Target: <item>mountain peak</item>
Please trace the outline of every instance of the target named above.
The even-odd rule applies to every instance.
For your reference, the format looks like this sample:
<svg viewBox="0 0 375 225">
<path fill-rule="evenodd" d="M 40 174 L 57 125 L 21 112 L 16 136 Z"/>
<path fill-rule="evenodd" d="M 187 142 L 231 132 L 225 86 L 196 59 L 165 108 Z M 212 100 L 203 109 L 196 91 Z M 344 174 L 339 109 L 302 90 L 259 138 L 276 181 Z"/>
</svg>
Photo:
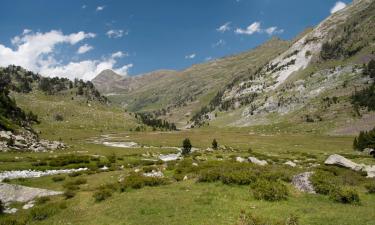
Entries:
<svg viewBox="0 0 375 225">
<path fill-rule="evenodd" d="M 106 82 L 116 80 L 123 78 L 124 77 L 120 75 L 113 71 L 114 70 L 109 69 L 105 69 L 96 76 L 92 81 L 95 82 Z"/>
</svg>

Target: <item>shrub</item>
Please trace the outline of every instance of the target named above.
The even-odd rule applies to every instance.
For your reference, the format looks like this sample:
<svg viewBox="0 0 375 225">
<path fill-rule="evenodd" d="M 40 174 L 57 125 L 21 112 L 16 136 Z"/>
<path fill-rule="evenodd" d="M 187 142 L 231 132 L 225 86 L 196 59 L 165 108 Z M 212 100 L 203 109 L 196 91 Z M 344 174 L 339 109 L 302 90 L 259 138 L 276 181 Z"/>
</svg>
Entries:
<svg viewBox="0 0 375 225">
<path fill-rule="evenodd" d="M 125 178 L 121 185 L 123 187 L 120 187 L 124 190 L 128 188 L 137 189 L 139 189 L 145 186 L 155 186 L 167 184 L 167 180 L 163 178 L 151 177 L 146 177 L 136 173 L 133 173 L 131 174 Z"/>
<path fill-rule="evenodd" d="M 65 199 L 69 199 L 73 198 L 76 194 L 73 190 L 66 190 L 63 194 L 65 198 Z"/>
<path fill-rule="evenodd" d="M 52 181 L 56 182 L 60 182 L 65 180 L 65 176 L 54 176 L 53 178 L 52 176 Z"/>
<path fill-rule="evenodd" d="M 249 213 L 244 212 L 246 211 L 241 211 L 241 213 L 236 225 L 282 225 L 280 224 L 287 225 L 297 225 L 299 224 L 298 219 L 298 217 L 291 215 L 284 221 L 279 221 L 275 222 L 267 220 L 264 218 L 259 217 Z"/>
<path fill-rule="evenodd" d="M 47 166 L 47 162 L 43 161 L 39 161 L 31 163 L 32 166 Z"/>
<path fill-rule="evenodd" d="M 337 187 L 338 183 L 336 178 L 335 178 L 334 174 L 330 173 L 330 172 L 318 170 L 312 175 L 310 179 L 313 185 L 316 192 L 320 194 L 326 195 L 328 194 Z"/>
<path fill-rule="evenodd" d="M 366 184 L 365 187 L 366 188 L 368 193 L 371 194 L 375 194 L 375 183 L 373 180 L 373 182 Z"/>
<path fill-rule="evenodd" d="M 5 207 L 2 201 L 0 199 L 0 215 L 4 213 Z"/>
<path fill-rule="evenodd" d="M 53 215 L 56 213 L 57 213 L 58 209 L 56 206 L 57 205 L 49 204 L 48 205 L 44 205 L 39 207 L 35 207 L 31 209 L 30 214 L 31 219 L 35 221 L 39 221 L 44 220 Z"/>
<path fill-rule="evenodd" d="M 56 121 L 63 121 L 64 119 L 64 118 L 61 114 L 58 114 L 54 115 L 55 122 Z"/>
<path fill-rule="evenodd" d="M 77 179 L 73 181 L 72 180 L 72 184 L 76 185 L 80 185 L 85 184 L 87 183 L 87 179 L 83 178 L 79 178 Z"/>
<path fill-rule="evenodd" d="M 214 140 L 213 138 L 212 144 L 212 148 L 215 150 L 219 149 L 218 148 L 218 143 L 215 138 Z"/>
<path fill-rule="evenodd" d="M 39 198 L 36 200 L 37 205 L 38 204 L 43 204 L 51 200 L 50 199 L 48 196 L 43 196 Z"/>
<path fill-rule="evenodd" d="M 108 198 L 112 196 L 112 193 L 110 189 L 106 188 L 100 188 L 100 189 L 95 192 L 94 192 L 93 196 L 96 202 L 100 202 L 103 201 Z"/>
<path fill-rule="evenodd" d="M 330 192 L 330 198 L 337 202 L 338 202 L 346 204 L 358 204 L 360 201 L 359 196 L 356 190 L 351 188 L 345 187 L 341 188 L 339 188 L 335 189 Z"/>
<path fill-rule="evenodd" d="M 191 151 L 192 145 L 190 141 L 191 140 L 187 138 L 183 140 L 182 150 L 182 154 L 185 155 L 189 154 Z"/>
<path fill-rule="evenodd" d="M 71 172 L 73 173 L 69 173 L 68 176 L 71 177 L 76 177 L 82 175 L 82 173 L 80 172 Z"/>
<path fill-rule="evenodd" d="M 268 181 L 264 179 L 258 179 L 251 187 L 254 198 L 258 200 L 275 201 L 283 200 L 287 199 L 288 195 L 288 191 L 287 186 L 279 181 Z"/>
<path fill-rule="evenodd" d="M 111 163 L 116 163 L 116 160 L 117 158 L 115 153 L 111 153 L 111 154 L 107 156 L 108 161 Z"/>
</svg>

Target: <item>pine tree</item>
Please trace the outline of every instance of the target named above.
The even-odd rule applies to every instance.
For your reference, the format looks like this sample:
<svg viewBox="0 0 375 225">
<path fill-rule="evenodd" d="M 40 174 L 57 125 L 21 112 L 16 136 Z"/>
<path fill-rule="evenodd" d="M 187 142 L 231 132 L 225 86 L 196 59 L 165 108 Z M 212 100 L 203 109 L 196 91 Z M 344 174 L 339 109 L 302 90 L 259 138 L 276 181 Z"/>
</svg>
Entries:
<svg viewBox="0 0 375 225">
<path fill-rule="evenodd" d="M 213 138 L 212 144 L 212 148 L 215 150 L 219 149 L 218 148 L 218 143 L 215 138 L 214 140 Z"/>
<path fill-rule="evenodd" d="M 354 150 L 358 150 L 358 142 L 356 137 L 355 136 L 353 143 L 353 148 Z"/>
<path fill-rule="evenodd" d="M 192 145 L 189 139 L 187 138 L 183 140 L 182 153 L 184 155 L 186 155 L 190 153 L 191 151 Z"/>
</svg>

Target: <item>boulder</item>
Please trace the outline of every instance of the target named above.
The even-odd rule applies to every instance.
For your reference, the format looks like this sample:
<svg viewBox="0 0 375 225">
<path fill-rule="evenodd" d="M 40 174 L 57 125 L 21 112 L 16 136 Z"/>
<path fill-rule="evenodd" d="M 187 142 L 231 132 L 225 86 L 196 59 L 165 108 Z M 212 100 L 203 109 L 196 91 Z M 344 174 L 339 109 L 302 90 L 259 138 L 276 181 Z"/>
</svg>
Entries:
<svg viewBox="0 0 375 225">
<path fill-rule="evenodd" d="M 236 156 L 236 161 L 238 162 L 242 162 L 240 163 L 245 162 L 246 162 L 246 159 L 238 156 L 237 158 Z"/>
<path fill-rule="evenodd" d="M 325 162 L 326 165 L 335 165 L 345 167 L 351 169 L 355 171 L 363 171 L 367 173 L 367 177 L 370 178 L 375 178 L 375 166 L 373 166 L 362 164 L 358 164 L 351 161 L 340 155 L 336 154 L 329 156 Z"/>
<path fill-rule="evenodd" d="M 63 193 L 64 192 L 45 190 L 47 189 L 33 188 L 19 185 L 0 183 L 0 200 L 5 203 L 10 202 L 29 202 L 34 199 L 39 197 L 55 195 L 59 195 Z"/>
<path fill-rule="evenodd" d="M 164 177 L 164 174 L 160 171 L 156 171 L 152 170 L 154 171 L 148 173 L 144 173 L 143 176 L 149 177 L 153 177 L 162 178 Z"/>
<path fill-rule="evenodd" d="M 349 160 L 342 156 L 337 154 L 335 154 L 329 156 L 324 163 L 327 165 L 335 165 L 344 167 L 349 168 L 356 171 L 360 171 L 362 170 L 362 166 Z"/>
<path fill-rule="evenodd" d="M 250 157 L 248 158 L 249 162 L 262 166 L 266 165 L 268 164 L 266 160 L 260 160 L 254 157 Z"/>
<path fill-rule="evenodd" d="M 313 173 L 314 172 L 305 172 L 294 176 L 292 179 L 292 185 L 297 189 L 300 191 L 308 193 L 312 193 L 314 194 L 316 193 L 313 186 L 310 181 L 310 178 Z"/>
<path fill-rule="evenodd" d="M 291 161 L 288 161 L 283 164 L 293 167 L 296 167 L 296 163 L 295 163 Z"/>
</svg>

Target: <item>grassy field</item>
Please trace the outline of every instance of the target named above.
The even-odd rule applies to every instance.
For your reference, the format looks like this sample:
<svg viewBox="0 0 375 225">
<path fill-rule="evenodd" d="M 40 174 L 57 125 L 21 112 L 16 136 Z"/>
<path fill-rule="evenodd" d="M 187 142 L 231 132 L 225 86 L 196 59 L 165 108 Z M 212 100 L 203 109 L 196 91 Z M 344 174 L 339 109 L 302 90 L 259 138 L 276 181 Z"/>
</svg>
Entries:
<svg viewBox="0 0 375 225">
<path fill-rule="evenodd" d="M 35 111 L 43 122 L 35 127 L 43 138 L 55 140 L 61 139 L 70 146 L 67 150 L 42 153 L 0 153 L 0 170 L 33 169 L 37 170 L 67 168 L 88 167 L 89 171 L 74 176 L 60 175 L 62 181 L 53 181 L 53 176 L 28 179 L 18 179 L 7 181 L 11 183 L 54 190 L 75 192 L 73 197 L 67 199 L 63 196 L 51 197 L 46 203 L 38 202 L 34 208 L 27 210 L 20 209 L 15 215 L 0 216 L 0 224 L 80 224 L 84 225 L 101 224 L 236 224 L 242 211 L 253 214 L 271 222 L 283 221 L 292 216 L 298 218 L 299 224 L 336 224 L 361 225 L 372 224 L 375 219 L 375 195 L 366 193 L 365 185 L 372 182 L 361 174 L 338 168 L 322 167 L 324 160 L 331 154 L 338 153 L 356 162 L 373 164 L 373 159 L 352 150 L 353 136 L 330 136 L 308 132 L 291 132 L 291 124 L 279 124 L 246 128 L 219 128 L 211 127 L 182 131 L 171 132 L 155 131 L 135 132 L 134 128 L 141 125 L 130 115 L 117 108 L 76 100 L 65 102 L 66 96 L 47 96 L 37 93 L 32 95 L 16 96 L 17 102 L 25 108 Z M 252 183 L 248 184 L 225 183 L 220 181 L 200 182 L 200 173 L 211 163 L 231 163 L 238 166 L 233 160 L 237 156 L 246 157 L 251 156 L 267 160 L 270 165 L 263 167 L 254 167 L 254 171 L 260 170 L 281 182 L 287 189 L 289 194 L 286 200 L 272 202 L 255 199 L 252 193 L 253 188 Z M 333 201 L 329 196 L 320 194 L 305 194 L 298 191 L 290 184 L 290 177 L 303 171 L 334 170 L 334 179 L 339 179 L 338 186 L 354 188 L 359 195 L 360 204 L 344 204 Z M 167 181 L 166 185 L 138 188 L 119 189 L 120 180 L 132 175 L 135 170 L 150 171 L 151 169 L 162 171 Z M 170 147 L 180 147 L 184 138 L 189 138 L 194 147 L 201 149 L 179 162 L 166 164 L 144 159 L 157 159 L 158 155 L 177 151 Z M 115 148 L 93 143 L 109 133 L 112 142 L 135 142 L 144 147 L 134 148 Z M 63 166 L 52 166 L 52 162 L 70 156 L 87 157 L 88 162 L 69 162 Z M 104 201 L 96 201 L 94 194 L 103 189 L 112 191 Z M 214 137 L 219 143 L 220 150 L 207 151 Z M 294 168 L 283 165 L 287 160 L 295 160 L 298 166 Z M 57 112 L 63 116 L 64 121 L 55 121 L 54 116 Z M 110 169 L 106 171 L 99 169 L 105 165 Z M 23 204 L 14 204 L 16 208 L 21 208 Z M 35 163 L 45 162 L 42 166 Z M 185 175 L 189 179 L 181 180 Z M 196 162 L 197 168 L 191 165 Z"/>
</svg>

